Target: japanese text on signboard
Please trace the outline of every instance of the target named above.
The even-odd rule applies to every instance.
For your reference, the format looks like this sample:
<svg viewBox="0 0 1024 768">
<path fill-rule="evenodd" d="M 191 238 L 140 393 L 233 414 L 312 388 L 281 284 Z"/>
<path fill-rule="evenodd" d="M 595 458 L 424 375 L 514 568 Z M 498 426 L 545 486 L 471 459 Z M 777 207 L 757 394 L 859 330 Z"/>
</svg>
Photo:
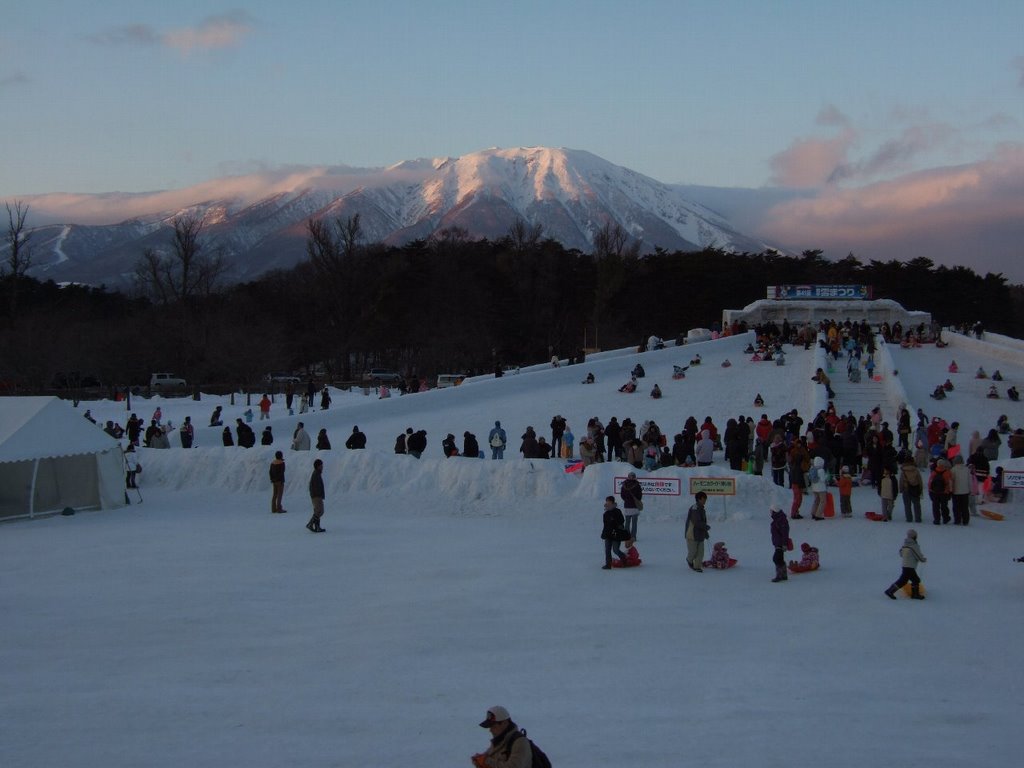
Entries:
<svg viewBox="0 0 1024 768">
<path fill-rule="evenodd" d="M 767 295 L 768 299 L 787 300 L 800 299 L 823 300 L 837 299 L 854 300 L 870 299 L 872 294 L 870 286 L 858 285 L 780 285 L 768 287 Z"/>
<path fill-rule="evenodd" d="M 691 495 L 695 494 L 702 491 L 709 496 L 729 496 L 736 495 L 736 482 L 735 478 L 729 478 L 691 477 L 689 481 L 689 491 Z"/>
</svg>

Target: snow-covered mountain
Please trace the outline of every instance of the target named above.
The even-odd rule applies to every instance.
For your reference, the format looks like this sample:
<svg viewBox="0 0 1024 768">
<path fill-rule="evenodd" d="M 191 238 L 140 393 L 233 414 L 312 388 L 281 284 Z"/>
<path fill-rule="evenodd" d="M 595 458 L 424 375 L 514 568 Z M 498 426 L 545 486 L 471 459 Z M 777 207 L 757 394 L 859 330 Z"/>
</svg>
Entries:
<svg viewBox="0 0 1024 768">
<path fill-rule="evenodd" d="M 184 212 L 200 213 L 206 218 L 209 242 L 225 254 L 233 280 L 250 279 L 273 268 L 289 268 L 305 257 L 305 222 L 311 217 L 345 218 L 359 212 L 367 240 L 399 245 L 457 225 L 476 238 L 501 238 L 520 217 L 569 248 L 591 251 L 595 235 L 608 223 L 619 225 L 648 252 L 656 247 L 689 250 L 712 246 L 732 251 L 761 251 L 766 245 L 740 233 L 723 216 L 691 200 L 678 189 L 580 150 L 535 147 L 507 149 L 493 148 L 460 157 L 412 160 L 381 169 L 323 168 L 280 171 L 211 182 L 189 189 L 144 195 L 42 196 L 26 200 L 39 218 L 60 223 L 37 227 L 33 239 L 34 274 L 38 277 L 119 286 L 130 279 L 136 262 L 147 247 L 166 248 L 172 219 Z M 79 212 L 87 224 L 72 223 L 60 213 Z"/>
</svg>

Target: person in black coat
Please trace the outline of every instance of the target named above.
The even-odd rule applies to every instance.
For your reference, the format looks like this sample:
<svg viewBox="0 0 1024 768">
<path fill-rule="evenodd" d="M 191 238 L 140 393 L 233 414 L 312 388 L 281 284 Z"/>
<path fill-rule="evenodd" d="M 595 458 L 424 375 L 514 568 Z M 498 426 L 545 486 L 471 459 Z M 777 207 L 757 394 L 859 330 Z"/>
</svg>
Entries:
<svg viewBox="0 0 1024 768">
<path fill-rule="evenodd" d="M 455 442 L 454 434 L 448 433 L 442 443 L 442 449 L 445 456 L 447 458 L 458 456 L 459 452 Z"/>
<path fill-rule="evenodd" d="M 237 443 L 239 447 L 250 448 L 255 445 L 255 432 L 240 418 L 236 420 Z"/>
<path fill-rule="evenodd" d="M 352 433 L 346 441 L 345 446 L 349 449 L 365 449 L 366 443 L 366 435 L 359 430 L 358 426 L 354 426 Z"/>
<path fill-rule="evenodd" d="M 418 459 L 426 449 L 427 443 L 427 434 L 425 430 L 420 430 L 408 436 L 406 443 L 408 453 Z"/>
<path fill-rule="evenodd" d="M 271 427 L 269 425 L 264 428 L 261 437 L 261 445 L 267 446 L 273 444 L 273 436 Z"/>
<path fill-rule="evenodd" d="M 622 511 L 616 506 L 615 496 L 607 496 L 604 503 L 603 524 L 601 538 L 605 543 L 605 563 L 601 568 L 611 570 L 611 557 L 613 552 L 625 564 L 626 557 L 621 550 L 620 545 L 623 536 L 627 535 L 624 526 L 625 521 Z"/>
<path fill-rule="evenodd" d="M 316 445 L 316 450 L 329 450 L 332 448 L 325 428 L 321 428 L 318 433 Z"/>
<path fill-rule="evenodd" d="M 233 446 L 234 442 L 230 427 L 225 426 L 222 433 L 222 437 L 223 445 L 227 447 Z"/>
<path fill-rule="evenodd" d="M 478 458 L 480 451 L 479 445 L 477 439 L 474 434 L 473 434 L 468 431 L 464 431 L 464 438 L 463 457 Z"/>
<path fill-rule="evenodd" d="M 771 538 L 774 549 L 773 561 L 776 569 L 776 575 L 771 581 L 775 583 L 788 580 L 787 570 L 785 560 L 785 553 L 788 549 L 789 537 L 789 522 L 782 508 L 776 505 L 770 508 L 772 521 L 770 526 Z"/>
</svg>

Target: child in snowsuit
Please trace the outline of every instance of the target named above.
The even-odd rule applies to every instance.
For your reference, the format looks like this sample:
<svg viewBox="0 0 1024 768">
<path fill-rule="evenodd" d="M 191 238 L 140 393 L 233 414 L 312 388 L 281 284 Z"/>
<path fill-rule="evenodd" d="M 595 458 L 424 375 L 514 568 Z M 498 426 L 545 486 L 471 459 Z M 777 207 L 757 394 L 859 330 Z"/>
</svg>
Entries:
<svg viewBox="0 0 1024 768">
<path fill-rule="evenodd" d="M 613 568 L 621 568 L 636 567 L 643 564 L 635 544 L 635 540 L 629 539 L 622 544 L 626 551 L 625 559 L 613 560 L 611 564 Z"/>
<path fill-rule="evenodd" d="M 702 562 L 703 567 L 717 569 L 727 569 L 735 565 L 737 561 L 730 557 L 724 542 L 719 541 L 714 544 L 710 560 Z"/>
<path fill-rule="evenodd" d="M 802 557 L 800 561 L 790 561 L 789 566 L 789 570 L 794 573 L 801 573 L 813 571 L 819 569 L 819 553 L 817 548 L 809 545 L 807 542 L 801 544 Z"/>
<path fill-rule="evenodd" d="M 852 493 L 853 483 L 848 466 L 842 466 L 840 477 L 837 480 L 840 502 L 840 509 L 842 517 L 847 518 L 852 517 Z"/>
<path fill-rule="evenodd" d="M 900 589 L 909 581 L 912 589 L 911 598 L 921 600 L 925 598 L 920 592 L 920 579 L 916 571 L 917 564 L 927 562 L 917 542 L 917 531 L 910 528 L 900 550 L 900 554 L 902 561 L 902 572 L 898 580 L 885 590 L 886 596 L 895 600 L 895 592 Z"/>
<path fill-rule="evenodd" d="M 894 504 L 897 493 L 897 483 L 888 467 L 884 467 L 882 471 L 882 477 L 879 486 L 879 491 L 882 507 L 882 514 L 885 521 L 891 521 Z"/>
</svg>

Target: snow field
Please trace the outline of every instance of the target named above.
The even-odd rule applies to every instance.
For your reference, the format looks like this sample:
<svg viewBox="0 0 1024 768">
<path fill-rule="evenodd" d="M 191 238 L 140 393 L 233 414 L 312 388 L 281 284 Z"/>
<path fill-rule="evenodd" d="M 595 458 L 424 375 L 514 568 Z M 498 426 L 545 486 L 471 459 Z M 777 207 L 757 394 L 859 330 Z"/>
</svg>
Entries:
<svg viewBox="0 0 1024 768">
<path fill-rule="evenodd" d="M 899 575 L 898 549 L 908 525 L 866 521 L 862 512 L 879 507 L 872 489 L 855 489 L 853 520 L 792 521 L 792 539 L 821 549 L 822 570 L 773 585 L 767 508 L 792 497 L 763 478 L 738 476 L 738 497 L 708 501 L 712 542 L 723 539 L 740 565 L 729 571 L 694 574 L 685 567 L 686 470 L 660 470 L 656 475 L 681 478 L 683 497 L 650 499 L 639 519 L 640 569 L 602 572 L 601 502 L 626 464 L 594 465 L 582 476 L 564 474 L 561 462 L 512 459 L 527 423 L 545 435 L 551 416 L 561 411 L 579 437 L 589 416 L 654 419 L 671 435 L 688 415 L 712 415 L 721 430 L 729 416 L 761 414 L 748 405 L 760 390 L 770 417 L 796 406 L 806 418 L 821 389 L 810 381 L 818 354 L 794 348 L 786 366 L 747 362 L 742 337 L 490 380 L 389 400 L 339 393 L 330 410 L 302 416 L 311 435 L 326 426 L 336 449 L 318 454 L 287 449 L 296 420 L 274 405 L 275 448 L 221 448 L 220 429 L 202 428 L 219 399 L 134 401 L 135 411 L 146 420 L 158 401 L 176 424 L 191 413 L 201 448 L 141 451 L 143 505 L 0 525 L 0 614 L 5 621 L 4 674 L 0 676 L 0 766 L 265 766 L 464 765 L 489 737 L 477 724 L 488 706 L 502 703 L 561 768 L 614 764 L 674 768 L 684 762 L 710 766 L 957 766 L 1014 762 L 1022 664 L 1016 649 L 1024 626 L 1024 566 L 1010 561 L 1024 552 L 1019 502 L 1002 506 L 1007 521 L 973 520 L 968 528 L 916 525 L 927 561 L 920 570 L 930 596 L 923 603 L 886 600 L 881 591 Z M 967 384 L 978 364 L 994 368 L 984 349 L 955 351 L 964 383 L 942 404 L 917 395 L 945 378 L 950 349 L 894 350 L 907 393 L 929 413 L 961 421 L 961 435 L 994 424 L 987 401 Z M 482 442 L 497 417 L 511 438 L 504 462 L 441 458 L 440 438 L 470 428 Z M 315 456 L 325 459 L 326 535 L 309 535 L 306 484 Z M 270 515 L 267 463 L 277 447 L 287 460 L 286 515 Z M 430 445 L 420 461 L 391 453 L 394 437 L 407 426 L 428 429 Z M 648 369 L 639 393 L 618 394 L 637 358 Z M 354 423 L 369 435 L 368 451 L 347 451 L 341 446 Z M 706 362 L 678 382 L 670 380 L 672 363 L 683 364 L 698 350 Z M 126 417 L 122 404 L 85 404 L 99 420 Z M 702 475 L 732 476 L 719 457 Z M 1024 371 L 1000 362 L 1007 386 Z M 666 393 L 660 402 L 645 395 L 656 380 Z M 246 406 L 224 407 L 230 425 Z M 599 383 L 578 384 L 589 369 Z M 1024 459 L 999 462 L 1024 469 Z"/>
</svg>

